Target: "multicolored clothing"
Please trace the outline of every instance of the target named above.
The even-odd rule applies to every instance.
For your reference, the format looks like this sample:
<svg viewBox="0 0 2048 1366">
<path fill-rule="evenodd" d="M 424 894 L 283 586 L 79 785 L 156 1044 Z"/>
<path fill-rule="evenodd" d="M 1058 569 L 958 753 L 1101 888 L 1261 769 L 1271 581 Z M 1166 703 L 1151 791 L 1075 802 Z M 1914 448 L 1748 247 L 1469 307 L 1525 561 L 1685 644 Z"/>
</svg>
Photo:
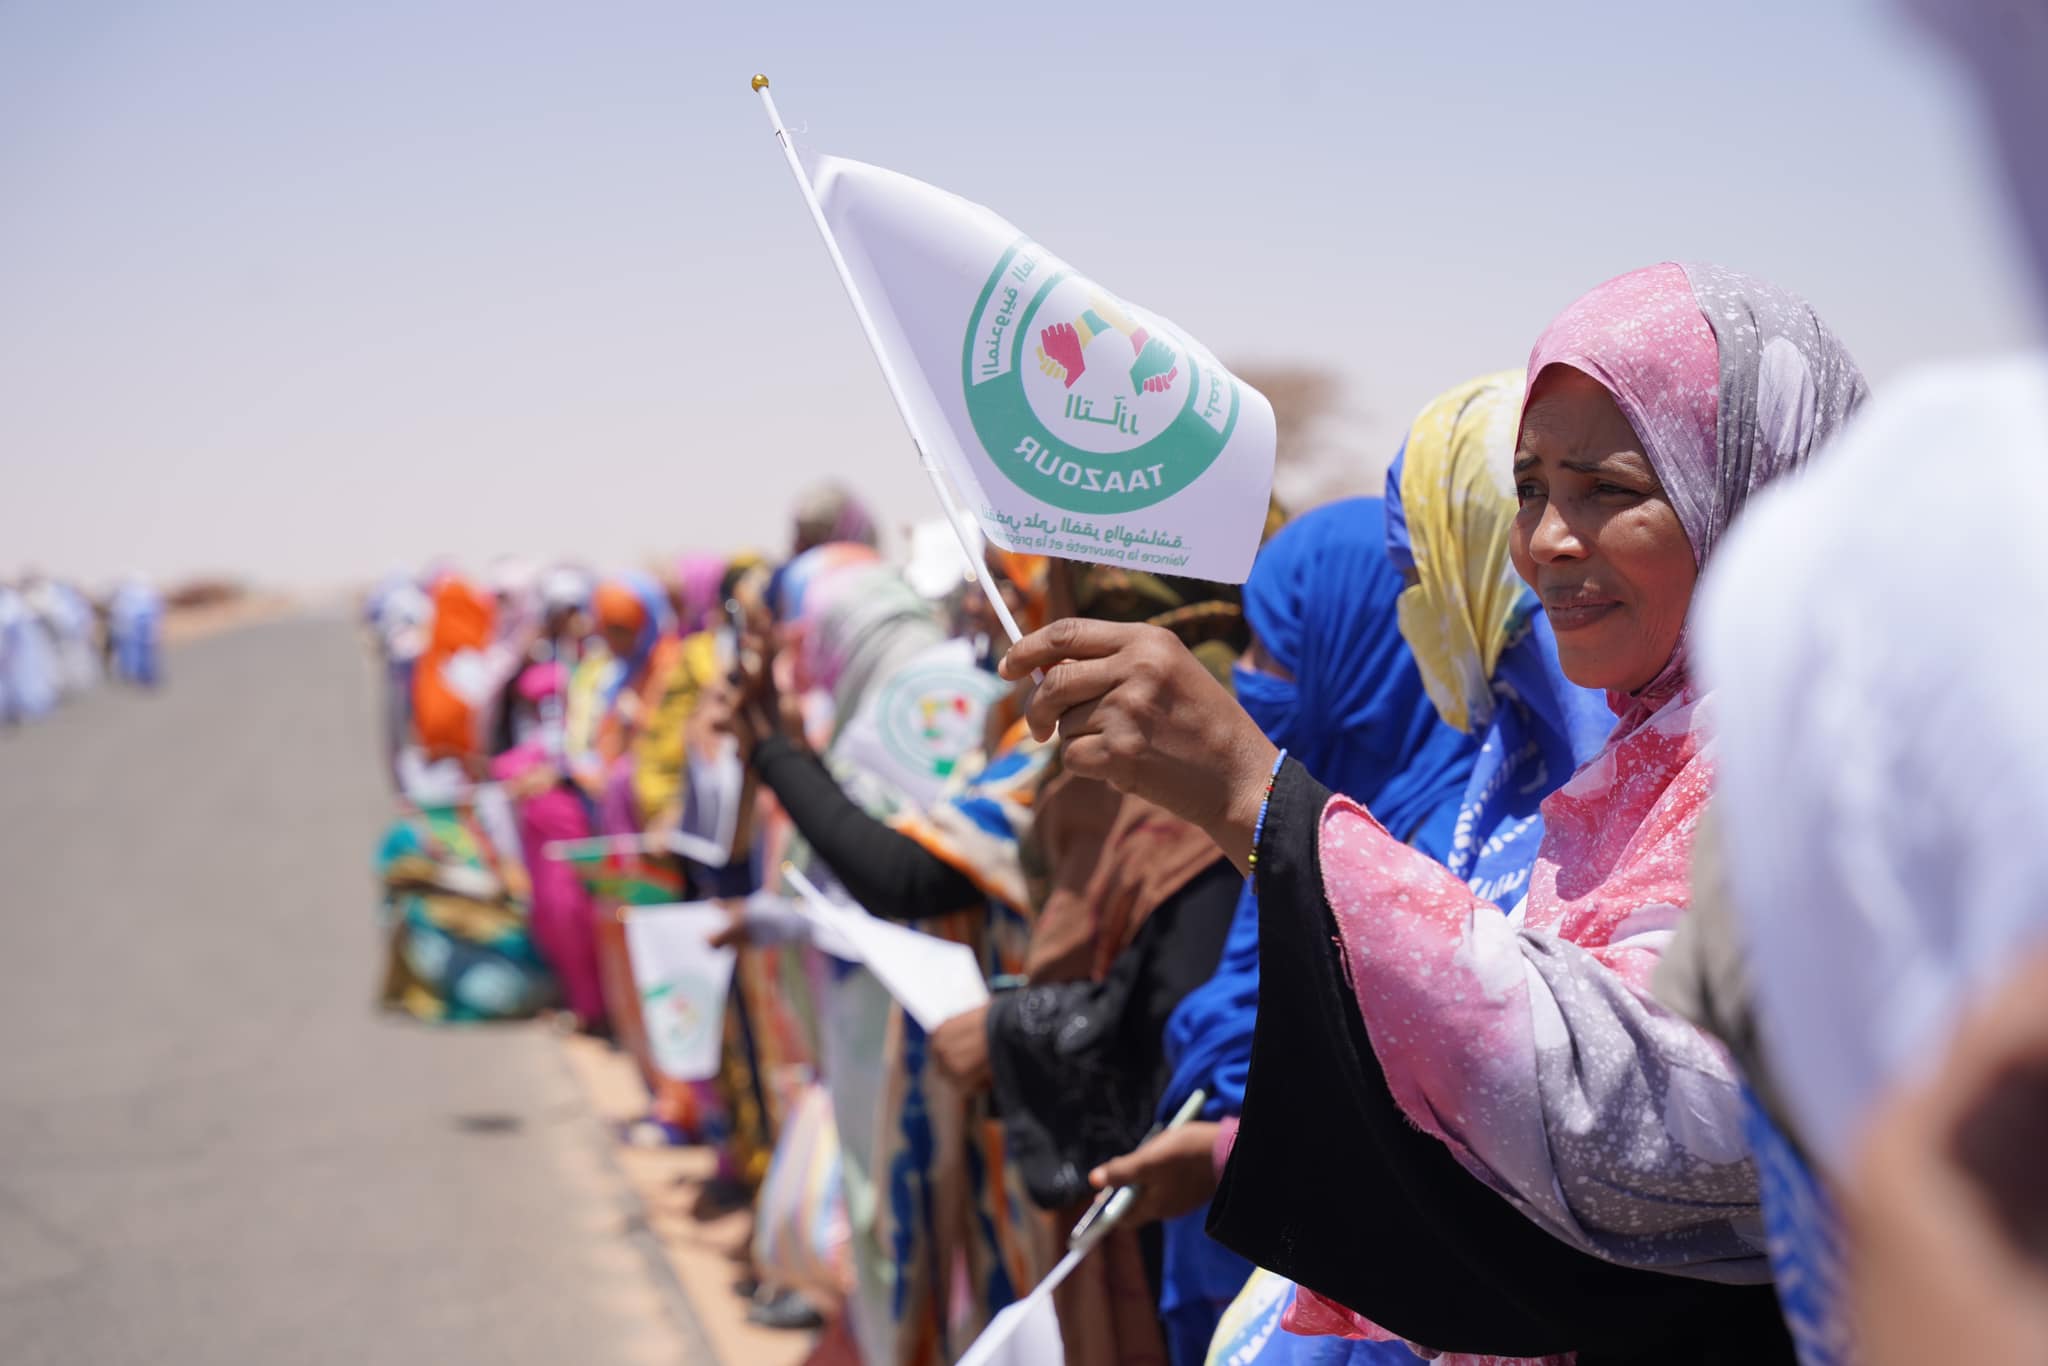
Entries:
<svg viewBox="0 0 2048 1366">
<path fill-rule="evenodd" d="M 1060 1247 L 1090 1198 L 1084 1172 L 1140 1141 L 1169 1068 L 1163 1018 L 1214 972 L 1229 926 L 1232 878 L 1207 834 L 1151 804 L 1059 768 L 1055 751 L 1028 811 L 1033 914 L 1023 989 L 998 993 L 987 1015 L 990 1059 L 1010 1150 L 1050 1245 Z M 1066 1358 L 1074 1366 L 1164 1360 L 1157 1301 L 1136 1230 L 1115 1229 L 1053 1294 Z M 1050 572 L 1064 577 L 1080 614 L 1110 621 L 1147 621 L 1174 632 L 1211 674 L 1226 682 L 1249 637 L 1236 588 L 1118 568 L 1060 562 Z M 1170 902 L 1176 907 L 1169 934 L 1154 938 L 1147 926 Z"/>
<path fill-rule="evenodd" d="M 377 856 L 377 872 L 384 889 L 382 920 L 391 940 L 381 1003 L 427 1021 L 464 1022 L 518 1018 L 534 1013 L 553 1001 L 554 984 L 528 933 L 525 878 L 517 858 L 502 855 L 470 811 L 436 807 L 401 816 L 390 829 Z"/>
<path fill-rule="evenodd" d="M 1262 552 L 1244 589 L 1245 609 L 1259 643 L 1289 676 L 1238 667 L 1236 682 L 1239 701 L 1272 741 L 1287 748 L 1317 779 L 1370 805 L 1422 852 L 1440 858 L 1451 845 L 1455 818 L 1479 746 L 1443 722 L 1425 691 L 1416 661 L 1394 624 L 1403 586 L 1386 553 L 1385 511 L 1379 499 L 1350 499 L 1311 511 L 1282 530 Z M 1250 882 L 1246 883 L 1215 976 L 1183 1001 L 1168 1024 L 1167 1047 L 1174 1070 L 1160 1103 L 1161 1118 L 1169 1116 L 1198 1088 L 1206 1092 L 1205 1119 L 1238 1115 L 1242 1109 L 1259 994 L 1258 907 Z M 1166 1223 L 1161 1311 L 1174 1361 L 1192 1366 L 1206 1356 L 1220 1315 L 1242 1288 L 1252 1266 L 1210 1239 L 1204 1228 L 1206 1208 Z"/>
<path fill-rule="evenodd" d="M 1037 793 L 1057 748 L 1032 738 L 1028 724 L 1020 719 L 1011 725 L 991 753 L 980 763 L 963 763 L 960 780 L 946 796 L 928 810 L 906 809 L 890 817 L 890 825 L 966 876 L 996 905 L 1012 916 L 1032 903 L 1019 850 L 1031 835 Z M 1021 958 L 1004 972 L 1021 972 Z"/>
<path fill-rule="evenodd" d="M 688 752 L 686 730 L 706 689 L 719 680 L 719 658 L 717 638 L 706 630 L 667 643 L 658 650 L 649 671 L 649 705 L 630 745 L 632 791 L 641 828 L 672 827 L 681 814 L 685 792 Z"/>
<path fill-rule="evenodd" d="M 879 1366 L 924 1366 L 950 1360 L 1019 1289 L 1015 1261 L 998 1237 L 1001 1167 L 985 1137 L 986 1115 L 935 1077 L 925 1035 L 867 970 L 813 953 L 791 995 L 808 999 L 818 1023 L 817 1048 L 838 1128 L 856 1285 L 848 1307 L 864 1360 Z M 943 637 L 932 608 L 904 585 L 899 575 L 858 554 L 837 556 L 835 565 L 811 572 L 840 548 L 827 545 L 800 558 L 784 586 L 797 608 L 793 624 L 803 681 L 834 690 L 835 738 L 825 757 L 848 796 L 876 819 L 888 819 L 916 805 L 901 772 L 849 765 L 844 751 L 868 731 L 866 709 L 886 701 L 894 680 L 934 658 Z M 920 922 L 918 927 L 1001 958 L 995 923 L 973 911 Z M 958 733 L 980 735 L 981 712 L 992 689 L 962 691 L 972 710 Z M 829 885 L 805 842 L 793 840 L 788 858 Z M 953 1304 L 956 1272 L 968 1276 L 966 1302 Z"/>
<path fill-rule="evenodd" d="M 1404 1342 L 1371 1342 L 1328 1336 L 1302 1336 L 1282 1327 L 1300 1292 L 1293 1282 L 1271 1271 L 1257 1267 L 1220 1318 L 1202 1366 L 1413 1366 L 1421 1360 Z"/>
</svg>

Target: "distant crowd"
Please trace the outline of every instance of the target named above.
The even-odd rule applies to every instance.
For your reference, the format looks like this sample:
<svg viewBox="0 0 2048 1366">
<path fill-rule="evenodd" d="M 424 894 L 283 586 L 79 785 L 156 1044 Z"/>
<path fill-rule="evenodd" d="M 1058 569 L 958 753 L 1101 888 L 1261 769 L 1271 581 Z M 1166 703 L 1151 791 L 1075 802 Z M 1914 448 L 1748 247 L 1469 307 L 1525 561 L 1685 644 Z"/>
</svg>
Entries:
<svg viewBox="0 0 2048 1366">
<path fill-rule="evenodd" d="M 46 717 L 68 699 L 92 689 L 106 678 L 147 689 L 157 686 L 161 677 L 159 657 L 164 604 L 161 594 L 146 580 L 134 576 L 104 594 L 94 596 L 71 582 L 30 575 L 14 584 L 0 583 L 0 726 L 14 726 Z"/>
</svg>

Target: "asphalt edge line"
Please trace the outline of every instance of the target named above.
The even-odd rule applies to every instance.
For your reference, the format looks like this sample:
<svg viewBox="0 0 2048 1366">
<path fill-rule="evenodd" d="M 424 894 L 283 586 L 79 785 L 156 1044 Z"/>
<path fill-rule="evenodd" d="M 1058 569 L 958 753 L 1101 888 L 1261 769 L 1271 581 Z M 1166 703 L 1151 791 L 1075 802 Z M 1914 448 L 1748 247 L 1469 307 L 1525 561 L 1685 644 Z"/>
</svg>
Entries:
<svg viewBox="0 0 2048 1366">
<path fill-rule="evenodd" d="M 649 1222 L 647 1206 L 617 1157 L 618 1136 L 605 1121 L 585 1081 L 569 1057 L 563 1039 L 550 1040 L 556 1064 L 568 1074 L 577 1093 L 583 1098 L 589 1124 L 585 1127 L 614 1189 L 614 1203 L 621 1217 L 623 1234 L 640 1254 L 666 1310 L 680 1331 L 688 1365 L 724 1366 L 665 1247 Z"/>
</svg>

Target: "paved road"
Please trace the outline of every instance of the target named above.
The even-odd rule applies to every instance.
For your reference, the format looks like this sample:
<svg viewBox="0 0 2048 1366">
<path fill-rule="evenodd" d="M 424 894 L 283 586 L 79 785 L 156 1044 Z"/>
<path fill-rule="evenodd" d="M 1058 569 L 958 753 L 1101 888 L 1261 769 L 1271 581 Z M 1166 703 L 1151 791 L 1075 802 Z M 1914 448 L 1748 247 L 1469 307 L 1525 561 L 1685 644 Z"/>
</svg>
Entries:
<svg viewBox="0 0 2048 1366">
<path fill-rule="evenodd" d="M 435 1030 L 380 1018 L 370 1007 L 379 965 L 368 860 L 388 809 L 377 766 L 370 672 L 349 626 L 333 619 L 257 626 L 173 651 L 168 691 L 157 697 L 101 692 L 40 726 L 0 738 L 0 1311 L 0 1360 L 11 1366 L 326 1366 L 637 1366 L 701 1360 L 694 1327 L 641 1254 L 596 1125 L 545 1029 Z"/>
</svg>

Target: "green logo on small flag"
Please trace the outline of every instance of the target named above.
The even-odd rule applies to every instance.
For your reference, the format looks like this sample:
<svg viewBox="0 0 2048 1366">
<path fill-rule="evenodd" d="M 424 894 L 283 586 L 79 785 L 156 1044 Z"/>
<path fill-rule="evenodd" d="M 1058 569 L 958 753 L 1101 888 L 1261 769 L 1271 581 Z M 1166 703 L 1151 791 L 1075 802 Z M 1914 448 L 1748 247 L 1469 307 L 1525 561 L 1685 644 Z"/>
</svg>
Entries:
<svg viewBox="0 0 2048 1366">
<path fill-rule="evenodd" d="M 976 434 L 998 469 L 1019 488 L 1053 507 L 1084 514 L 1116 514 L 1150 507 L 1192 484 L 1221 454 L 1237 421 L 1240 399 L 1237 381 L 1187 340 L 1070 270 L 1035 243 L 1021 237 L 999 258 L 969 321 L 963 354 L 966 406 Z"/>
</svg>

